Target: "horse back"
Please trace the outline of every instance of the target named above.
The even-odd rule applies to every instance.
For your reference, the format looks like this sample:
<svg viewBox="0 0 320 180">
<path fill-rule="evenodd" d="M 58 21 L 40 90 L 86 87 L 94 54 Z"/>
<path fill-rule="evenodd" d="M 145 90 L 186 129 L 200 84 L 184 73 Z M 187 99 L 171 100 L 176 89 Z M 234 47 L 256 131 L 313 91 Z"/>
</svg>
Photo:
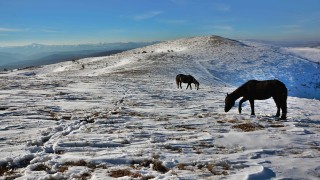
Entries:
<svg viewBox="0 0 320 180">
<path fill-rule="evenodd" d="M 269 80 L 263 81 L 251 80 L 244 84 L 245 88 L 245 97 L 246 95 L 248 99 L 261 99 L 261 100 L 270 98 L 271 97 L 287 97 L 287 89 L 285 85 L 285 84 L 278 80 Z"/>
</svg>

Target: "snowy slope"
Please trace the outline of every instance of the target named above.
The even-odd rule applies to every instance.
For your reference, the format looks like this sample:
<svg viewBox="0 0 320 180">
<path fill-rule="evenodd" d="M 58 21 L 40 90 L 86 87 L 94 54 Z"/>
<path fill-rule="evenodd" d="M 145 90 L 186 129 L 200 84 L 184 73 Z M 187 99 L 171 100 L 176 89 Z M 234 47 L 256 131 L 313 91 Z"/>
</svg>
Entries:
<svg viewBox="0 0 320 180">
<path fill-rule="evenodd" d="M 313 61 L 319 63 L 320 63 L 320 47 L 313 47 L 315 48 L 307 47 L 290 47 L 285 48 L 281 48 L 284 52 L 293 54 L 293 55 L 308 59 L 308 60 Z"/>
<path fill-rule="evenodd" d="M 123 179 L 261 179 L 317 179 L 320 175 L 320 153 L 319 149 L 320 105 L 319 96 L 319 70 L 317 64 L 275 48 L 250 42 L 241 42 L 214 36 L 181 39 L 157 44 L 106 57 L 89 58 L 7 73 L 0 75 L 0 178 L 35 179 L 107 179 L 119 177 Z M 276 108 L 272 99 L 256 102 L 256 116 L 250 116 L 250 108 L 247 103 L 243 108 L 243 114 L 239 115 L 234 107 L 228 114 L 223 111 L 225 94 L 232 91 L 240 84 L 251 78 L 262 79 L 278 78 L 287 84 L 290 94 L 288 105 L 288 120 L 280 121 L 274 118 Z M 174 78 L 177 73 L 192 74 L 200 81 L 200 90 L 177 89 Z M 307 96 L 313 99 L 298 98 Z"/>
<path fill-rule="evenodd" d="M 266 79 L 278 79 L 284 82 L 287 86 L 289 90 L 289 95 L 297 97 L 312 98 L 320 99 L 320 65 L 314 60 L 310 60 L 286 53 L 281 49 L 261 44 L 249 42 L 241 42 L 223 38 L 216 36 L 201 37 L 189 38 L 170 41 L 125 52 L 112 57 L 91 58 L 80 60 L 74 63 L 68 62 L 57 67 L 52 71 L 61 74 L 66 73 L 66 75 L 95 76 L 106 75 L 110 73 L 121 73 L 128 72 L 137 74 L 164 75 L 169 77 L 173 77 L 178 73 L 192 74 L 205 84 L 222 84 L 226 83 L 233 86 L 238 86 L 251 79 L 265 80 Z M 49 68 L 48 73 L 50 74 L 52 70 Z M 82 65 L 85 66 L 84 70 Z"/>
</svg>

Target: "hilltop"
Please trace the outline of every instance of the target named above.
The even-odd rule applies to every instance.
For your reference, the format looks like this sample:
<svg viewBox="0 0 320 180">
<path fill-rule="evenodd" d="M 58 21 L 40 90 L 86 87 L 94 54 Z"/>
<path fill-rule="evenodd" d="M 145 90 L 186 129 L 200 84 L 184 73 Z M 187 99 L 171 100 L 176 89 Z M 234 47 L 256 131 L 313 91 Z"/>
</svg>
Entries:
<svg viewBox="0 0 320 180">
<path fill-rule="evenodd" d="M 142 74 L 147 74 L 151 76 L 168 76 L 172 78 L 178 73 L 191 74 L 198 78 L 202 83 L 214 85 L 215 84 L 225 84 L 233 86 L 238 86 L 251 79 L 263 80 L 270 79 L 278 79 L 284 82 L 288 87 L 290 96 L 320 99 L 320 83 L 320 78 L 319 63 L 287 53 L 280 48 L 270 46 L 251 42 L 242 42 L 224 38 L 217 36 L 205 36 L 201 37 L 187 38 L 164 42 L 149 46 L 128 51 L 112 56 L 82 59 L 75 62 L 67 62 L 63 64 L 49 66 L 47 72 L 50 75 L 52 72 L 66 75 L 89 76 L 101 76 L 115 73 L 127 75 Z"/>
</svg>

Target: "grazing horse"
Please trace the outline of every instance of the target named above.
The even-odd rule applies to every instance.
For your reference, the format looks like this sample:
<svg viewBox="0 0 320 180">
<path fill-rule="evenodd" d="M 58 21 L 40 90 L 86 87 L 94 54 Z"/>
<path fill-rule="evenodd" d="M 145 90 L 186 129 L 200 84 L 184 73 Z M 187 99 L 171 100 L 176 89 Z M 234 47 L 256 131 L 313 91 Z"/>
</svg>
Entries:
<svg viewBox="0 0 320 180">
<path fill-rule="evenodd" d="M 186 90 L 187 88 L 188 90 L 189 85 L 190 87 L 190 89 L 192 89 L 191 84 L 192 83 L 196 84 L 195 85 L 195 87 L 198 91 L 199 87 L 199 83 L 194 77 L 190 75 L 178 74 L 176 77 L 176 81 L 177 87 L 182 89 L 182 88 L 181 84 L 184 83 L 188 83 Z"/>
<path fill-rule="evenodd" d="M 227 94 L 227 95 L 225 99 L 225 112 L 227 112 L 234 106 L 235 102 L 238 98 L 243 97 L 240 101 L 239 104 L 239 114 L 241 114 L 241 110 L 242 110 L 241 106 L 243 102 L 249 100 L 251 107 L 251 115 L 255 115 L 254 108 L 254 100 L 263 100 L 267 99 L 271 97 L 273 98 L 276 104 L 277 108 L 277 112 L 275 116 L 278 117 L 280 116 L 280 108 L 282 111 L 282 115 L 280 119 L 283 120 L 287 119 L 286 118 L 287 110 L 287 99 L 288 91 L 285 85 L 285 84 L 278 80 L 272 80 L 260 81 L 254 80 L 250 80 L 238 88 L 233 92 L 231 94 Z"/>
</svg>

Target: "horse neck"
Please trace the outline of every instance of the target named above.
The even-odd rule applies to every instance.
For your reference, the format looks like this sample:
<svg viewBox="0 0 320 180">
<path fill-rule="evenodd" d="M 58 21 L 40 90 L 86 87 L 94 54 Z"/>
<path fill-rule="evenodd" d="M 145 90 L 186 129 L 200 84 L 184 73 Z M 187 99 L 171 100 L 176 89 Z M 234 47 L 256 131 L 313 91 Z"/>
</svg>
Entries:
<svg viewBox="0 0 320 180">
<path fill-rule="evenodd" d="M 243 96 L 243 87 L 242 86 L 238 88 L 229 95 L 233 98 L 231 99 L 234 99 L 234 101 Z"/>
<path fill-rule="evenodd" d="M 195 84 L 199 83 L 198 82 L 193 76 L 192 78 L 192 82 Z"/>
<path fill-rule="evenodd" d="M 193 78 L 192 82 L 195 84 L 197 84 L 197 82 L 195 78 Z"/>
</svg>

